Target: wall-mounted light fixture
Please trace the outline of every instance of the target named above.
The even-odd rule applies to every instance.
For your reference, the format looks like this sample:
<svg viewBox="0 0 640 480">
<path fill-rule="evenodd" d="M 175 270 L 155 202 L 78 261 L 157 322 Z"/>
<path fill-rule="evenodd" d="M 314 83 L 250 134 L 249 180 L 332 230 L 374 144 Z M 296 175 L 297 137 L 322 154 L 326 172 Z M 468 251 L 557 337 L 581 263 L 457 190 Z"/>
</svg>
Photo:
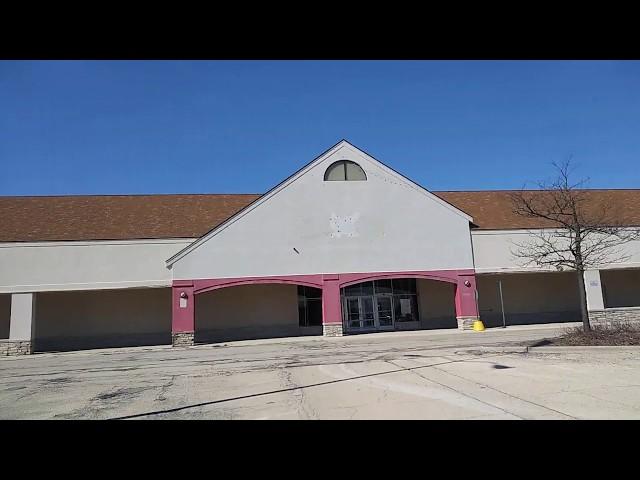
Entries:
<svg viewBox="0 0 640 480">
<path fill-rule="evenodd" d="M 470 287 L 471 286 L 471 282 L 469 280 L 465 280 L 464 284 L 466 287 Z"/>
<path fill-rule="evenodd" d="M 183 292 L 180 293 L 180 298 L 186 298 L 188 297 L 187 293 L 183 291 Z"/>
</svg>

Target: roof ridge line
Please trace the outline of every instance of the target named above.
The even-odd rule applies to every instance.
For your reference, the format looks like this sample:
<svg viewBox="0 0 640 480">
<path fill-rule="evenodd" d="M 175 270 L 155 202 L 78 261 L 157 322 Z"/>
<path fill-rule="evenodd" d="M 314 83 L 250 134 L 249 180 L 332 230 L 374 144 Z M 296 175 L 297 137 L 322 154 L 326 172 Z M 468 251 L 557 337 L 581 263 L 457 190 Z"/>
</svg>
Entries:
<svg viewBox="0 0 640 480">
<path fill-rule="evenodd" d="M 260 193 L 159 193 L 157 194 L 70 194 L 48 195 L 0 195 L 0 199 L 3 198 L 65 198 L 88 197 L 141 197 L 145 196 L 160 197 L 191 196 L 260 196 L 264 194 Z"/>
<path fill-rule="evenodd" d="M 64 198 L 109 197 L 165 197 L 188 196 L 201 196 L 205 197 L 220 196 L 261 196 L 265 193 L 134 193 L 132 194 L 69 194 L 47 195 L 0 195 L 0 199 L 19 198 Z M 553 191 L 550 189 L 490 189 L 486 190 L 429 190 L 433 194 L 442 193 L 503 193 L 523 191 L 530 192 L 538 192 Z M 575 190 L 582 191 L 640 191 L 640 188 L 586 188 Z"/>
</svg>

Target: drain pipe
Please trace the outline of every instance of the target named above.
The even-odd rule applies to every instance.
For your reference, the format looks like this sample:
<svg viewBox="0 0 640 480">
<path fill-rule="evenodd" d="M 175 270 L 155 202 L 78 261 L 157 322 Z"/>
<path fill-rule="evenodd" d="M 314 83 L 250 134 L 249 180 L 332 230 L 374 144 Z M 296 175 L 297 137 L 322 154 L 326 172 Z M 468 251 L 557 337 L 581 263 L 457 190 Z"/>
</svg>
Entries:
<svg viewBox="0 0 640 480">
<path fill-rule="evenodd" d="M 501 308 L 503 323 L 503 327 L 501 328 L 506 328 L 506 321 L 504 308 L 503 295 L 502 284 L 501 280 L 498 280 L 499 291 L 500 295 Z"/>
</svg>

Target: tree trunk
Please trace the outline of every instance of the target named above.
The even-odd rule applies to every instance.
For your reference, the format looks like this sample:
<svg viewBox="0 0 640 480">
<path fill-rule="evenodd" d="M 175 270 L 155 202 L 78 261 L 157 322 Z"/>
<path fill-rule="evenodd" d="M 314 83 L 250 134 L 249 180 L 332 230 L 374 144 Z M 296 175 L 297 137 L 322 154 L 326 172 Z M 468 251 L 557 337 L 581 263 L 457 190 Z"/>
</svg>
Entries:
<svg viewBox="0 0 640 480">
<path fill-rule="evenodd" d="M 583 328 L 585 332 L 591 330 L 587 306 L 586 297 L 586 292 L 584 278 L 584 268 L 578 268 L 577 271 L 578 278 L 579 298 L 580 302 L 581 314 L 583 324 Z"/>
</svg>

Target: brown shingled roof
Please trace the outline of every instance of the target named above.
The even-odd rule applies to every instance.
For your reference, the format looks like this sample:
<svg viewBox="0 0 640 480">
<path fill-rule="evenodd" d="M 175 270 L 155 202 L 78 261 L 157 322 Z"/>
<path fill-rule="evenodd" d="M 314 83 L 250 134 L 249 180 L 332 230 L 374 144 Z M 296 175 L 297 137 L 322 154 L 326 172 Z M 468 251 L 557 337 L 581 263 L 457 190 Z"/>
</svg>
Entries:
<svg viewBox="0 0 640 480">
<path fill-rule="evenodd" d="M 513 213 L 511 200 L 509 196 L 513 191 L 504 190 L 500 191 L 463 191 L 431 192 L 473 217 L 474 223 L 479 229 L 516 229 L 539 228 L 553 225 L 543 222 L 539 219 L 522 217 Z M 640 226 L 640 189 L 616 190 L 610 189 L 606 190 L 594 189 L 586 191 L 587 195 L 585 207 L 595 209 L 606 202 L 613 206 L 612 211 L 619 216 L 620 221 L 629 225 Z M 544 193 L 541 191 L 531 191 L 531 193 Z"/>
<path fill-rule="evenodd" d="M 171 195 L 57 196 L 23 197 L 0 197 L 0 242 L 86 240 L 115 240 L 161 238 L 196 238 L 204 234 L 258 198 L 258 194 L 210 194 L 188 195 Z M 475 225 L 481 229 L 507 229 L 530 228 L 545 226 L 538 221 L 517 216 L 511 210 L 508 191 L 459 191 L 455 192 L 431 192 L 473 217 Z M 627 221 L 634 225 L 640 225 L 640 190 L 588 190 L 594 205 L 609 199 L 617 205 Z"/>
<path fill-rule="evenodd" d="M 191 238 L 198 237 L 225 220 L 260 196 L 253 194 L 235 194 L 183 195 L 172 195 L 73 196 L 9 197 L 0 197 L 0 242 L 34 241 L 91 240 L 112 240 L 158 238 Z"/>
</svg>

